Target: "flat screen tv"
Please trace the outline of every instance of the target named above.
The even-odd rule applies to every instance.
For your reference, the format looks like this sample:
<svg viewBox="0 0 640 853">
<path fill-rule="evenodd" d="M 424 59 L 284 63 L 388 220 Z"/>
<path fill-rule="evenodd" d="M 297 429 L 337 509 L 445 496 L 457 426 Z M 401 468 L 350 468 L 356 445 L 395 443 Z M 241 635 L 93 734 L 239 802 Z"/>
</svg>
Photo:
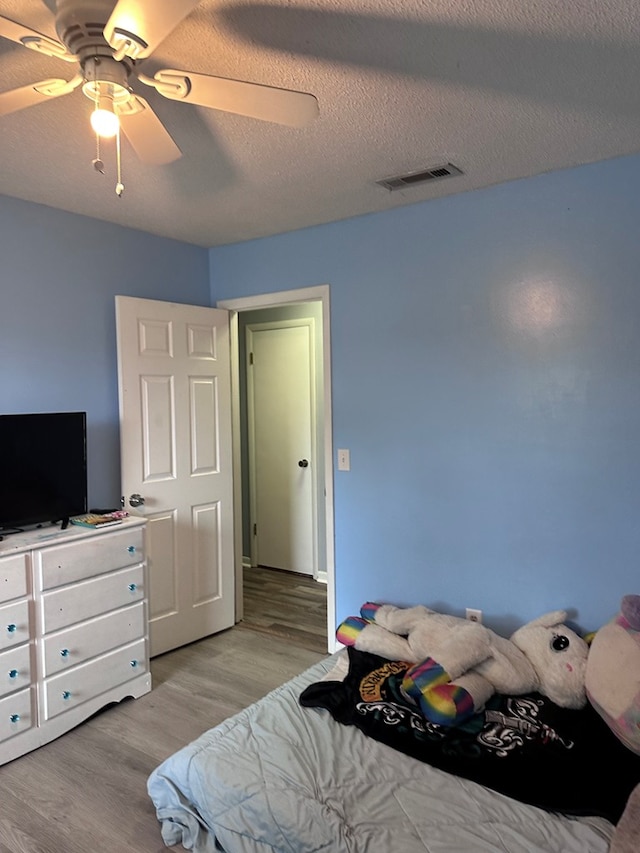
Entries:
<svg viewBox="0 0 640 853">
<path fill-rule="evenodd" d="M 61 522 L 65 528 L 70 517 L 87 512 L 86 412 L 59 412 L 50 413 L 0 415 L 0 534 L 35 525 Z"/>
</svg>

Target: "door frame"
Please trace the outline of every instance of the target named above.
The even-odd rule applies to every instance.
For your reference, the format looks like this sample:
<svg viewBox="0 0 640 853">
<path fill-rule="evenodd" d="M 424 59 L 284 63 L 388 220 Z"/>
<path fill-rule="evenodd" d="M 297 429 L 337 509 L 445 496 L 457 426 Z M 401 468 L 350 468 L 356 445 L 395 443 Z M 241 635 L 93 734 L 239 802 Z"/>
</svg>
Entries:
<svg viewBox="0 0 640 853">
<path fill-rule="evenodd" d="M 233 456 L 235 550 L 235 612 L 236 622 L 243 618 L 242 505 L 242 492 L 240 434 L 240 398 L 238 314 L 243 311 L 284 306 L 294 303 L 320 301 L 322 309 L 323 407 L 325 514 L 325 541 L 327 596 L 327 635 L 328 651 L 333 652 L 338 648 L 335 639 L 336 610 L 335 596 L 334 502 L 331 374 L 330 317 L 330 287 L 326 284 L 306 288 L 268 293 L 232 299 L 217 300 L 216 307 L 229 310 L 231 357 L 231 389 Z"/>
</svg>

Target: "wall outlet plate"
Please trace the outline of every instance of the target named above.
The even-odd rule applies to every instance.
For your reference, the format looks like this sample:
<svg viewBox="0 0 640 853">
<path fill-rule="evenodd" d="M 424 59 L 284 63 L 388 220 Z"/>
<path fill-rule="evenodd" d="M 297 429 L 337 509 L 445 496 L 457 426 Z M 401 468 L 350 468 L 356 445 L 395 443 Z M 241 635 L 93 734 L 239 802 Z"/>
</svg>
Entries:
<svg viewBox="0 0 640 853">
<path fill-rule="evenodd" d="M 480 609 L 466 608 L 465 615 L 467 620 L 478 623 L 482 623 L 482 612 Z"/>
</svg>

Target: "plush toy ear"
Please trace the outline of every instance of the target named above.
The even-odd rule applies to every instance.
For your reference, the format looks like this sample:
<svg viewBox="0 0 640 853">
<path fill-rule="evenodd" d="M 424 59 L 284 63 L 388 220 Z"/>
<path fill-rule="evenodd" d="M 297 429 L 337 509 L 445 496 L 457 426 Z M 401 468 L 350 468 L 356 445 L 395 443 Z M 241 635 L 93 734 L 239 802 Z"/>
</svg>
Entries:
<svg viewBox="0 0 640 853">
<path fill-rule="evenodd" d="M 543 615 L 528 623 L 528 626 L 541 626 L 547 628 L 556 626 L 564 623 L 567 617 L 567 612 L 562 610 L 556 610 Z"/>
</svg>

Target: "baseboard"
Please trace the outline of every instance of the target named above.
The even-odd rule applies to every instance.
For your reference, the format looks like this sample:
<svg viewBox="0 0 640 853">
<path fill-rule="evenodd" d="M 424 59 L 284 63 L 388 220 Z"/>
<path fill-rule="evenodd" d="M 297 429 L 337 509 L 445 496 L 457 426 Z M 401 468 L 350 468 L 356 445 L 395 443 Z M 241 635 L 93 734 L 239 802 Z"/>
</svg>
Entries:
<svg viewBox="0 0 640 853">
<path fill-rule="evenodd" d="M 324 571 L 319 571 L 315 579 L 318 582 L 327 585 L 328 583 L 328 576 L 326 570 L 322 570 Z M 242 556 L 242 565 L 243 569 L 247 569 L 252 568 L 250 557 Z"/>
</svg>

